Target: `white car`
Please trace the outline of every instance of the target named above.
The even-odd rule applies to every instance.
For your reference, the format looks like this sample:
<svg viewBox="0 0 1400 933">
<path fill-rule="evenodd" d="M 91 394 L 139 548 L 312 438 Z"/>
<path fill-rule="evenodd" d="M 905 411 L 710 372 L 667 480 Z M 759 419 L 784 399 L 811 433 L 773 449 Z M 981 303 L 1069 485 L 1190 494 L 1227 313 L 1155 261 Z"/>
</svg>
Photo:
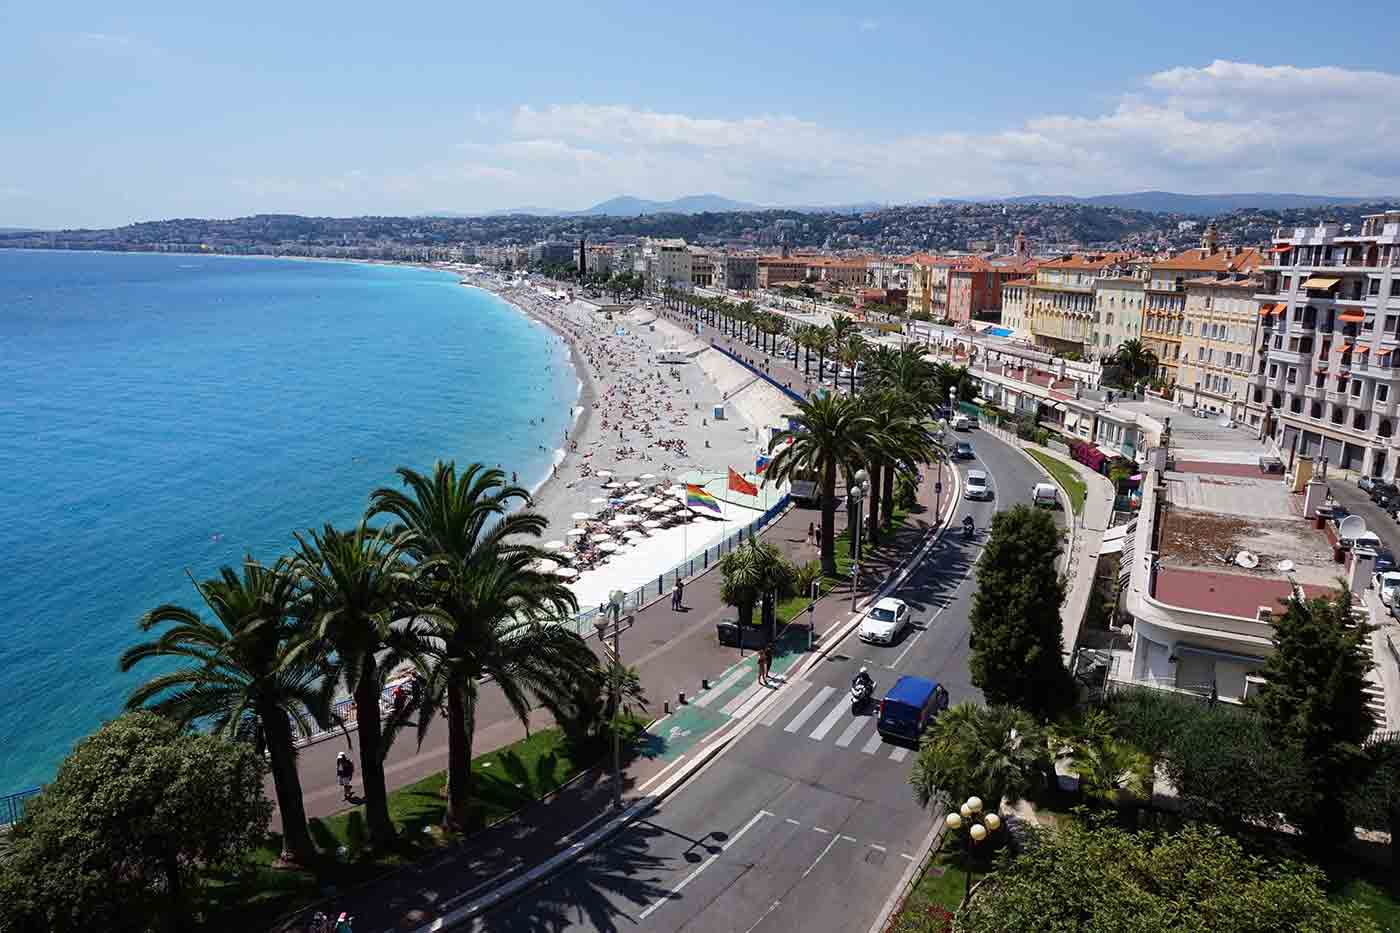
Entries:
<svg viewBox="0 0 1400 933">
<path fill-rule="evenodd" d="M 859 625 L 858 636 L 863 641 L 874 644 L 893 644 L 910 621 L 910 609 L 903 600 L 891 597 L 881 598 L 868 612 Z"/>
<path fill-rule="evenodd" d="M 1387 606 L 1395 605 L 1397 591 L 1400 591 L 1400 571 L 1388 571 L 1374 575 L 1373 583 L 1383 604 Z"/>
<path fill-rule="evenodd" d="M 964 495 L 967 500 L 991 500 L 993 496 L 986 471 L 977 470 L 969 470 L 966 476 L 965 490 Z"/>
</svg>

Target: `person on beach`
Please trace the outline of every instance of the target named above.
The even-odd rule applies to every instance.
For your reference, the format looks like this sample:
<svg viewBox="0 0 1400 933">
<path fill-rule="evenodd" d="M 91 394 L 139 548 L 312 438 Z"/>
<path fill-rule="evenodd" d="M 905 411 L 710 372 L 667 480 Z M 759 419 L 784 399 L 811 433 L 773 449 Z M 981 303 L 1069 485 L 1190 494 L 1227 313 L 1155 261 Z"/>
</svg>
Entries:
<svg viewBox="0 0 1400 933">
<path fill-rule="evenodd" d="M 345 752 L 339 752 L 336 761 L 336 773 L 337 779 L 343 790 L 343 796 L 346 801 L 352 800 L 352 783 L 354 771 L 354 765 Z"/>
</svg>

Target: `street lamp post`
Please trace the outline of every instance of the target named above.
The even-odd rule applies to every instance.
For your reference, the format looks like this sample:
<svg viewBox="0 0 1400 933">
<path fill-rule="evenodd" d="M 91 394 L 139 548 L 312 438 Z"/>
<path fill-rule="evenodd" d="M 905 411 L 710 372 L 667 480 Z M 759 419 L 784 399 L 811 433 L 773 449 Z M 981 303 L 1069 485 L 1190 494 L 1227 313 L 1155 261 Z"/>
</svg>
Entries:
<svg viewBox="0 0 1400 933">
<path fill-rule="evenodd" d="M 965 886 L 964 905 L 969 897 L 972 883 L 973 865 L 973 847 L 986 840 L 989 834 L 997 831 L 1001 825 L 1001 819 L 996 812 L 983 812 L 983 801 L 974 795 L 961 805 L 958 812 L 950 813 L 945 817 L 945 826 L 958 835 L 963 843 L 965 856 Z"/>
<path fill-rule="evenodd" d="M 618 726 L 618 716 L 621 704 L 619 679 L 621 675 L 620 634 L 620 614 L 626 598 L 626 592 L 614 589 L 609 596 L 613 619 L 612 644 L 610 653 L 605 638 L 608 622 L 606 616 L 601 614 L 595 618 L 595 627 L 605 653 L 611 656 L 610 686 L 612 693 L 613 712 L 611 726 L 613 743 L 614 807 L 620 810 L 622 806 L 621 791 L 622 784 L 620 754 L 620 730 Z"/>
<path fill-rule="evenodd" d="M 854 482 L 848 488 L 848 494 L 854 505 L 854 547 L 851 598 L 851 610 L 855 611 L 859 581 L 862 533 L 864 519 L 863 502 L 870 489 L 869 477 L 865 469 L 859 469 L 852 478 Z"/>
</svg>

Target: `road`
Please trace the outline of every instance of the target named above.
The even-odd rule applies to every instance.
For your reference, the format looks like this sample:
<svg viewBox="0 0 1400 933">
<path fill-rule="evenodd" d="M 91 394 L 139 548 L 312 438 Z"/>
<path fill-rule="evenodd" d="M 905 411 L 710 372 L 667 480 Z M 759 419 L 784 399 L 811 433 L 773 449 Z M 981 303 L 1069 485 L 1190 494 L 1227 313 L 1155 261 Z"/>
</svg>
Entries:
<svg viewBox="0 0 1400 933">
<path fill-rule="evenodd" d="M 918 808 L 907 782 L 914 751 L 879 739 L 872 714 L 852 715 L 847 692 L 851 678 L 863 663 L 876 676 L 878 697 L 903 673 L 940 680 L 949 690 L 951 701 L 982 700 L 968 674 L 968 615 L 983 531 L 971 542 L 951 532 L 910 575 L 896 595 L 910 603 L 916 623 L 892 646 L 867 646 L 851 635 L 805 678 L 782 687 L 775 701 L 757 708 L 758 721 L 671 798 L 639 822 L 546 883 L 476 921 L 479 930 L 686 931 L 690 933 L 862 931 L 868 926 L 941 815 Z M 969 513 L 983 530 L 997 508 L 1025 502 L 1040 474 L 1024 455 L 986 435 L 973 433 L 977 459 L 959 466 L 984 468 L 992 475 L 995 502 L 964 502 L 956 520 Z"/>
</svg>

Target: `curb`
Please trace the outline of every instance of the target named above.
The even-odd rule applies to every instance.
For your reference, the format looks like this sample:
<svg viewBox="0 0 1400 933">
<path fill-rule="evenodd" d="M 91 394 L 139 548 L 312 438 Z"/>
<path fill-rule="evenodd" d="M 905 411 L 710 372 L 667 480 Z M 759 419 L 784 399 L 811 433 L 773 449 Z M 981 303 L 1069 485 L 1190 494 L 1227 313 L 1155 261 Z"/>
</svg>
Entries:
<svg viewBox="0 0 1400 933">
<path fill-rule="evenodd" d="M 941 832 L 944 826 L 943 817 L 938 817 L 921 847 L 924 851 L 923 857 L 909 865 L 898 881 L 895 890 L 887 900 L 867 933 L 883 933 L 892 916 L 901 908 L 911 892 L 910 885 L 915 875 L 924 869 L 931 855 L 941 846 L 940 841 Z"/>
<path fill-rule="evenodd" d="M 783 693 L 779 689 L 757 706 L 735 731 L 722 725 L 710 740 L 685 767 L 673 774 L 658 788 L 640 799 L 604 825 L 549 859 L 487 894 L 429 923 L 413 929 L 413 933 L 438 933 L 480 915 L 536 885 L 631 824 L 643 814 L 659 804 L 707 765 L 733 741 L 743 736 L 762 719 L 761 713 Z M 888 576 L 884 584 L 864 600 L 863 605 L 903 582 L 945 532 L 961 496 L 955 493 L 949 500 L 946 519 L 942 518 L 927 535 L 924 542 L 904 565 Z M 789 684 L 802 680 L 813 666 L 845 639 L 859 619 L 858 615 L 851 620 L 835 627 L 822 635 L 823 646 L 797 671 L 787 680 Z M 956 488 L 961 486 L 961 475 L 954 469 Z M 829 637 L 837 627 L 841 629 L 836 637 Z"/>
</svg>

